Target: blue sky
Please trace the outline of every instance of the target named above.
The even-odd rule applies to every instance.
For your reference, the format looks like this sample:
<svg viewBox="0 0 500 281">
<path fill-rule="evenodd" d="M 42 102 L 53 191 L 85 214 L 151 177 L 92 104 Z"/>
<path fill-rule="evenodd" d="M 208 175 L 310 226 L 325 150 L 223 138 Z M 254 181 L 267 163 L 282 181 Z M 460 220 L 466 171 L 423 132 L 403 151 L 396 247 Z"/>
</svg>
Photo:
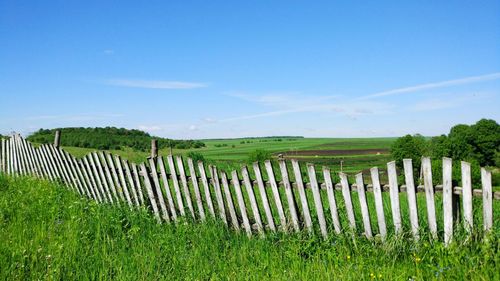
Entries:
<svg viewBox="0 0 500 281">
<path fill-rule="evenodd" d="M 143 129 L 154 135 L 175 138 L 212 138 L 277 135 L 300 135 L 312 137 L 354 137 L 395 136 L 418 133 L 429 135 L 447 133 L 453 124 L 472 123 L 482 118 L 500 119 L 500 1 L 371 1 L 367 3 L 341 1 L 145 1 L 140 5 L 135 1 L 0 1 L 0 134 L 15 131 L 27 134 L 41 128 L 77 126 L 112 126 Z"/>
</svg>

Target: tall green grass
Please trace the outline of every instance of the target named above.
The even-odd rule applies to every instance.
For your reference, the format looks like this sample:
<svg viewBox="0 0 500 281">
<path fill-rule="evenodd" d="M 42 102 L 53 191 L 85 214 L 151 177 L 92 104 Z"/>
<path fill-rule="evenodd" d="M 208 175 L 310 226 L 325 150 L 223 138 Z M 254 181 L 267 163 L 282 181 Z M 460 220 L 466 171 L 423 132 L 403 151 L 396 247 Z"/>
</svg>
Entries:
<svg viewBox="0 0 500 281">
<path fill-rule="evenodd" d="M 197 223 L 158 224 L 147 210 L 132 210 L 106 205 L 99 205 L 79 197 L 62 186 L 33 178 L 8 178 L 0 175 L 0 280 L 84 280 L 89 279 L 118 280 L 230 279 L 260 280 L 264 279 L 355 280 L 428 280 L 432 279 L 455 280 L 500 280 L 499 234 L 496 230 L 484 240 L 475 234 L 468 240 L 462 232 L 448 248 L 441 243 L 427 240 L 417 243 L 406 237 L 402 238 L 391 237 L 385 242 L 375 239 L 371 241 L 355 235 L 333 235 L 325 241 L 317 235 L 299 234 L 271 234 L 263 238 L 256 237 L 250 238 L 226 228 L 224 224 L 217 221 Z"/>
</svg>

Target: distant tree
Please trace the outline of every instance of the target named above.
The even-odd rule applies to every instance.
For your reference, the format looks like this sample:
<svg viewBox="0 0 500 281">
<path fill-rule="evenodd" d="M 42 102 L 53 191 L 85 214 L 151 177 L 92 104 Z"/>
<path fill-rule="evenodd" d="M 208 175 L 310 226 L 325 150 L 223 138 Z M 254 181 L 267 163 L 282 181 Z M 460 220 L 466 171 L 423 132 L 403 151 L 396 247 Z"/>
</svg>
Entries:
<svg viewBox="0 0 500 281">
<path fill-rule="evenodd" d="M 403 167 L 402 160 L 405 159 L 412 159 L 413 165 L 416 169 L 420 167 L 421 157 L 428 154 L 428 145 L 426 139 L 422 136 L 418 134 L 413 136 L 408 134 L 408 135 L 399 138 L 395 141 L 391 147 L 391 154 L 394 159 L 399 167 Z"/>
<path fill-rule="evenodd" d="M 473 135 L 469 125 L 459 124 L 452 127 L 448 136 L 448 142 L 450 153 L 450 157 L 457 160 L 463 160 L 470 159 L 472 156 L 473 148 L 472 143 Z"/>
<path fill-rule="evenodd" d="M 475 159 L 483 166 L 491 165 L 495 165 L 496 159 L 498 154 L 500 150 L 500 126 L 495 120 L 487 119 L 482 119 L 470 127 L 470 133 L 473 137 L 471 138 L 472 148 L 472 153 Z"/>
<path fill-rule="evenodd" d="M 102 149 L 106 150 L 111 149 L 119 150 L 123 147 L 128 147 L 142 151 L 148 151 L 150 148 L 152 136 L 145 132 L 138 130 L 130 130 L 122 128 L 109 127 L 101 128 L 83 128 L 65 128 L 49 130 L 41 129 L 28 137 L 28 140 L 37 143 L 49 143 L 53 142 L 55 131 L 60 129 L 62 134 L 61 141 L 61 146 L 70 146 L 91 148 Z M 174 140 L 163 138 L 158 138 L 154 137 L 158 140 L 158 149 L 169 147 L 181 149 L 199 148 L 205 146 L 204 142 L 189 140 Z"/>
<path fill-rule="evenodd" d="M 430 144 L 429 151 L 430 149 L 433 158 L 451 157 L 451 153 L 449 141 L 448 137 L 445 135 L 439 135 L 441 136 L 434 137 L 431 139 Z"/>
</svg>

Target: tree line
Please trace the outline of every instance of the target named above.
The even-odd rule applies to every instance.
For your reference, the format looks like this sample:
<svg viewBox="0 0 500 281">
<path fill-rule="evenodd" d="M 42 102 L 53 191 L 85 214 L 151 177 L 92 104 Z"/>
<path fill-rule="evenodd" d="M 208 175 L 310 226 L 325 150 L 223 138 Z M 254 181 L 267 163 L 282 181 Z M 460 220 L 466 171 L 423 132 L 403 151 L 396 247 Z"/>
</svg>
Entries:
<svg viewBox="0 0 500 281">
<path fill-rule="evenodd" d="M 104 150 L 112 149 L 119 150 L 125 147 L 129 147 L 135 150 L 144 151 L 149 151 L 151 144 L 152 136 L 145 132 L 140 130 L 111 127 L 99 128 L 87 128 L 79 127 L 77 128 L 41 129 L 27 137 L 27 140 L 37 143 L 52 143 L 54 139 L 56 130 L 61 130 L 61 136 L 60 144 L 63 146 L 68 146 L 99 149 Z M 158 149 L 170 147 L 180 149 L 198 148 L 206 146 L 203 142 L 195 140 L 176 140 L 165 138 L 154 137 L 158 142 Z"/>
<path fill-rule="evenodd" d="M 480 182 L 480 167 L 484 167 L 488 166 L 497 168 L 500 167 L 500 126 L 495 120 L 487 119 L 482 119 L 472 125 L 459 124 L 452 127 L 449 133 L 430 138 L 418 134 L 414 135 L 408 135 L 398 138 L 393 144 L 391 148 L 392 157 L 396 160 L 397 165 L 402 169 L 402 160 L 406 158 L 411 158 L 418 176 L 422 156 L 430 156 L 433 160 L 433 178 L 440 181 L 441 171 L 441 157 L 447 157 L 452 158 L 456 163 L 460 160 L 472 163 L 472 172 L 473 182 Z M 460 183 L 460 164 L 455 164 L 453 174 L 454 181 L 458 184 Z M 499 173 L 493 173 L 493 180 L 494 184 L 500 182 Z"/>
</svg>

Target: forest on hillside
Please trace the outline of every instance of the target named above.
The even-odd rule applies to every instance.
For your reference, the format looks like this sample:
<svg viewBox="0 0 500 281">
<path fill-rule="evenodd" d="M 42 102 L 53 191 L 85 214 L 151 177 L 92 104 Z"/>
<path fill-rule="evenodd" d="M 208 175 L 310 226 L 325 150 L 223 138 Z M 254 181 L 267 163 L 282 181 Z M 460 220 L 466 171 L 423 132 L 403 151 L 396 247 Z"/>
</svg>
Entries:
<svg viewBox="0 0 500 281">
<path fill-rule="evenodd" d="M 170 147 L 180 149 L 198 148 L 206 146 L 203 142 L 195 140 L 176 140 L 164 138 L 154 137 L 143 131 L 134 129 L 129 129 L 112 127 L 98 128 L 89 128 L 77 127 L 74 128 L 40 129 L 26 138 L 30 141 L 37 143 L 52 143 L 54 139 L 56 130 L 60 130 L 61 134 L 60 145 L 77 147 L 101 149 L 107 150 L 112 149 L 119 150 L 126 146 L 141 151 L 149 151 L 151 144 L 153 138 L 158 140 L 158 149 Z"/>
</svg>

